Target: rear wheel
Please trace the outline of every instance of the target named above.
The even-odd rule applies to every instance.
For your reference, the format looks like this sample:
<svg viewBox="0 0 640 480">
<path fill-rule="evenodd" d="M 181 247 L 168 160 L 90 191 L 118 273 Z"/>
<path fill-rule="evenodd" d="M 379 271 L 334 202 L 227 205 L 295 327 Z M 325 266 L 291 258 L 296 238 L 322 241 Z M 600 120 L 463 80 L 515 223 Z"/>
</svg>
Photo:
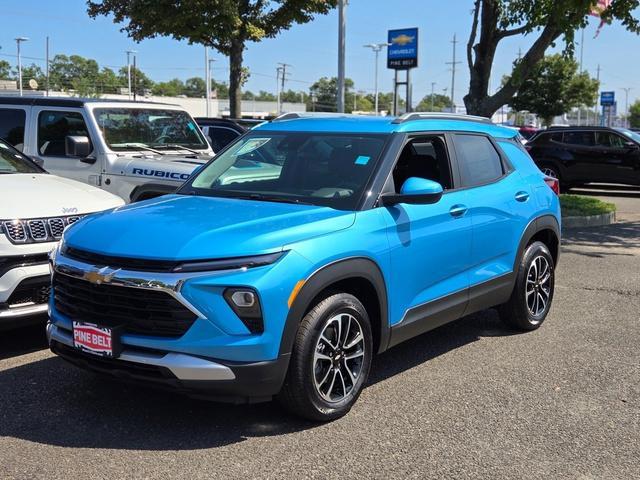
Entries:
<svg viewBox="0 0 640 480">
<path fill-rule="evenodd" d="M 340 417 L 348 412 L 359 396 L 368 375 L 372 357 L 372 334 L 368 315 L 360 301 L 350 294 L 339 293 L 330 296 L 319 302 L 303 319 L 296 338 L 286 379 L 278 399 L 287 409 L 300 416 L 317 421 L 329 421 Z"/>
<path fill-rule="evenodd" d="M 537 241 L 527 247 L 520 263 L 513 292 L 508 302 L 499 307 L 499 312 L 502 320 L 509 325 L 522 330 L 533 330 L 538 328 L 544 321 L 549 311 L 553 298 L 554 291 L 555 273 L 553 258 L 544 243 Z"/>
</svg>

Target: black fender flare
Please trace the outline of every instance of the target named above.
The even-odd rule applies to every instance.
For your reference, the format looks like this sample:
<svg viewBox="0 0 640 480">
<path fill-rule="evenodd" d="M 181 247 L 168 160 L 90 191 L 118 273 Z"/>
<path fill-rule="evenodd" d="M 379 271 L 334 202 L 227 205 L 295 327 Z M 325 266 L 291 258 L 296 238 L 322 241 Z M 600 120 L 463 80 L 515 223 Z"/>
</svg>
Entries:
<svg viewBox="0 0 640 480">
<path fill-rule="evenodd" d="M 380 315 L 379 325 L 371 325 L 374 330 L 379 326 L 380 338 L 378 352 L 384 351 L 388 346 L 390 334 L 388 318 L 388 305 L 386 285 L 381 270 L 373 260 L 365 257 L 353 257 L 329 263 L 317 270 L 308 278 L 296 297 L 287 316 L 282 336 L 279 355 L 285 355 L 291 352 L 299 326 L 304 316 L 319 293 L 337 282 L 354 278 L 362 278 L 368 281 L 375 289 L 377 296 Z M 377 320 L 372 318 L 372 323 Z"/>
<path fill-rule="evenodd" d="M 157 193 L 156 197 L 157 196 L 173 193 L 178 189 L 180 185 L 172 186 L 172 185 L 149 183 L 136 186 L 132 191 L 130 195 L 130 202 L 136 202 L 142 196 L 146 194 L 152 193 Z"/>
<path fill-rule="evenodd" d="M 514 274 L 517 274 L 518 266 L 526 247 L 534 236 L 539 232 L 545 230 L 552 230 L 558 240 L 558 246 L 557 259 L 559 259 L 560 254 L 561 232 L 559 223 L 555 216 L 549 214 L 534 218 L 534 219 L 529 222 L 522 236 L 518 247 L 517 254 L 514 261 L 513 270 Z"/>
</svg>

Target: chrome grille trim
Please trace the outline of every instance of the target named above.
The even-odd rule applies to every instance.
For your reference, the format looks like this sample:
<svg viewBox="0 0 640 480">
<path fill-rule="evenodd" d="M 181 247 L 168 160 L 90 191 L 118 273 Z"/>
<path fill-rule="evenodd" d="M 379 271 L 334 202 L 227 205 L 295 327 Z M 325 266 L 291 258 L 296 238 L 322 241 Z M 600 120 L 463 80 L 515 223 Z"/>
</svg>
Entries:
<svg viewBox="0 0 640 480">
<path fill-rule="evenodd" d="M 27 219 L 17 219 L 0 221 L 0 234 L 5 234 L 11 243 L 15 244 L 36 243 L 52 242 L 60 240 L 65 228 L 83 218 L 83 215 L 74 215 L 72 216 L 67 216 Z"/>
</svg>

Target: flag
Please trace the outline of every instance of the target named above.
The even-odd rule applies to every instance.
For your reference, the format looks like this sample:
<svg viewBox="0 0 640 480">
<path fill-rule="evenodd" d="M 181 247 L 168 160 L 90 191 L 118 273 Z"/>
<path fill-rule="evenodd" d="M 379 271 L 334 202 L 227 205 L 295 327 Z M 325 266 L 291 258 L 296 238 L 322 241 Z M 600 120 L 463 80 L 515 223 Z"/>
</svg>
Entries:
<svg viewBox="0 0 640 480">
<path fill-rule="evenodd" d="M 597 0 L 596 4 L 592 8 L 589 15 L 601 18 L 602 13 L 612 4 L 612 0 Z M 593 38 L 597 38 L 601 30 L 605 23 L 602 19 Z"/>
</svg>

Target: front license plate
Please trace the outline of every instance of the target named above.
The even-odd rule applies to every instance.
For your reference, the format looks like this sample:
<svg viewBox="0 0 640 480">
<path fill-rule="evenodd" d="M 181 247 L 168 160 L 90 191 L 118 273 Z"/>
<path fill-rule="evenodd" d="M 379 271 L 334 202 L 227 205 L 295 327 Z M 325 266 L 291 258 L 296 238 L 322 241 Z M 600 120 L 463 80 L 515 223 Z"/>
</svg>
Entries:
<svg viewBox="0 0 640 480">
<path fill-rule="evenodd" d="M 85 352 L 105 357 L 114 358 L 118 356 L 120 352 L 119 336 L 116 328 L 97 326 L 99 325 L 83 322 L 79 322 L 73 321 L 73 335 L 74 347 Z"/>
</svg>

